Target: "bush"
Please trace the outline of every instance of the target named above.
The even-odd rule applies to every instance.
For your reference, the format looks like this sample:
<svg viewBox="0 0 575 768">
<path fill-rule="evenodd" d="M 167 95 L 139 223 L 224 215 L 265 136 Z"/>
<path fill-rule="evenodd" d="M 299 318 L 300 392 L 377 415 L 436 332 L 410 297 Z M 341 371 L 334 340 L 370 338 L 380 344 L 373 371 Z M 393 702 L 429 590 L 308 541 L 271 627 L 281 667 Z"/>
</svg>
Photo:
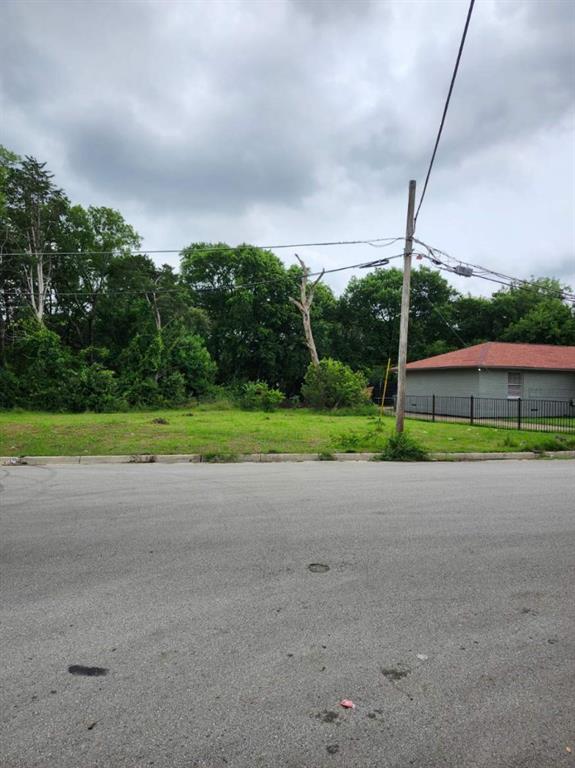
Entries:
<svg viewBox="0 0 575 768">
<path fill-rule="evenodd" d="M 130 406 L 138 408 L 157 407 L 165 405 L 158 383 L 153 378 L 146 378 L 142 379 L 135 379 L 129 382 L 123 381 L 123 394 Z"/>
<path fill-rule="evenodd" d="M 20 384 L 21 404 L 36 410 L 59 411 L 67 410 L 74 361 L 68 349 L 63 346 L 58 335 L 35 322 L 31 321 L 20 325 L 21 335 L 15 347 L 15 361 L 16 371 Z"/>
<path fill-rule="evenodd" d="M 126 410 L 127 404 L 119 395 L 118 386 L 114 372 L 105 368 L 100 363 L 93 363 L 92 365 L 84 366 L 70 376 L 66 401 L 66 409 L 76 412 L 90 411 L 95 412 L 109 412 Z"/>
<path fill-rule="evenodd" d="M 268 412 L 276 410 L 285 399 L 285 394 L 278 389 L 270 388 L 266 382 L 258 381 L 254 382 L 248 382 L 242 385 L 237 396 L 238 405 L 244 410 L 262 410 Z"/>
<path fill-rule="evenodd" d="M 210 410 L 230 410 L 233 406 L 232 400 L 236 398 L 237 393 L 234 394 L 231 389 L 223 386 L 214 384 L 209 387 L 206 392 L 197 398 L 199 403 L 206 403 L 210 405 Z"/>
<path fill-rule="evenodd" d="M 15 374 L 5 368 L 0 368 L 0 409 L 9 409 L 14 407 L 20 403 L 20 384 L 18 379 Z"/>
<path fill-rule="evenodd" d="M 183 390 L 187 396 L 200 396 L 206 394 L 213 385 L 216 372 L 216 365 L 205 346 L 203 339 L 194 334 L 181 331 L 174 333 L 174 338 L 169 338 L 168 369 L 178 373 L 182 376 Z"/>
<path fill-rule="evenodd" d="M 428 455 L 426 450 L 413 438 L 404 432 L 400 433 L 395 433 L 387 439 L 382 452 L 378 459 L 382 461 L 424 461 L 428 460 Z"/>
<path fill-rule="evenodd" d="M 186 387 L 186 380 L 183 374 L 179 371 L 174 371 L 161 378 L 159 383 L 160 387 L 161 395 L 167 405 L 176 406 L 182 405 L 187 402 Z"/>
<path fill-rule="evenodd" d="M 319 366 L 309 365 L 302 387 L 303 398 L 311 407 L 319 409 L 331 409 L 345 407 L 356 407 L 365 404 L 368 400 L 365 390 L 366 382 L 363 373 L 353 371 L 350 367 L 339 361 L 327 358 L 320 361 Z"/>
</svg>

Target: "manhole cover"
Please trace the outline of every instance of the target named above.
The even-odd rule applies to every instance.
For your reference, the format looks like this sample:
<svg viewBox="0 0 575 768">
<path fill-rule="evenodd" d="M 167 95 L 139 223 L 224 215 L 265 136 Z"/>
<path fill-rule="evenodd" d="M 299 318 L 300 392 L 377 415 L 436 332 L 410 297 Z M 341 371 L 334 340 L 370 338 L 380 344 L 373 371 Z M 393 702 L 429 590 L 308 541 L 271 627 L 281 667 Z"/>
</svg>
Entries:
<svg viewBox="0 0 575 768">
<path fill-rule="evenodd" d="M 330 570 L 330 568 L 328 565 L 319 563 L 313 563 L 308 565 L 308 570 L 314 573 L 324 573 Z"/>
</svg>

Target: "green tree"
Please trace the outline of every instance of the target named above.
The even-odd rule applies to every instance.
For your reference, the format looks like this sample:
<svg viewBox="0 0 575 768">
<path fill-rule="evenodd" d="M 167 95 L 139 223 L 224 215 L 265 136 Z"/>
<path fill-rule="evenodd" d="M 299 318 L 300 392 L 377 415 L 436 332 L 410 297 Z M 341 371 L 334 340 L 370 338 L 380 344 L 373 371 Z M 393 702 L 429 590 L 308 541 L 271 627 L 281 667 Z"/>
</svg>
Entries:
<svg viewBox="0 0 575 768">
<path fill-rule="evenodd" d="M 398 268 L 377 270 L 361 278 L 352 278 L 339 301 L 338 312 L 339 334 L 334 346 L 335 355 L 353 367 L 368 371 L 383 364 L 388 358 L 396 360 L 399 337 L 399 325 L 401 310 L 402 273 Z M 440 344 L 448 349 L 458 345 L 450 328 L 451 306 L 456 293 L 442 276 L 430 269 L 422 267 L 412 272 L 412 282 L 408 355 L 410 360 L 427 357 L 431 348 L 438 349 Z"/>
<path fill-rule="evenodd" d="M 467 346 L 493 340 L 495 339 L 495 321 L 493 305 L 490 298 L 476 297 L 468 295 L 456 297 L 450 308 L 450 316 L 461 342 L 458 346 Z"/>
<path fill-rule="evenodd" d="M 564 345 L 575 345 L 575 317 L 573 311 L 558 298 L 546 298 L 509 326 L 503 333 L 501 338 L 506 341 L 539 344 Z"/>
<path fill-rule="evenodd" d="M 136 334 L 120 356 L 121 382 L 121 390 L 130 404 L 144 406 L 169 405 L 178 405 L 192 398 L 206 394 L 215 380 L 216 366 L 200 337 L 186 330 L 185 326 L 176 324 L 162 330 Z"/>
<path fill-rule="evenodd" d="M 53 279 L 54 292 L 57 303 L 57 311 L 54 324 L 67 342 L 76 347 L 92 347 L 96 344 L 95 331 L 96 321 L 100 300 L 106 292 L 112 267 L 117 260 L 123 257 L 129 258 L 131 250 L 139 248 L 140 238 L 133 228 L 126 223 L 119 212 L 107 207 L 90 207 L 86 209 L 79 205 L 69 207 L 63 226 L 59 244 L 63 254 L 58 258 Z"/>
<path fill-rule="evenodd" d="M 289 302 L 292 284 L 281 261 L 270 252 L 246 244 L 232 249 L 224 244 L 212 245 L 200 243 L 189 246 L 183 252 L 181 262 L 181 280 L 189 289 L 194 303 L 206 312 L 210 322 L 209 349 L 218 366 L 220 381 L 227 383 L 234 381 L 262 380 L 286 390 L 286 371 L 290 350 L 293 346 L 298 320 L 298 312 Z M 300 325 L 297 334 L 298 344 L 302 345 Z"/>
<path fill-rule="evenodd" d="M 5 215 L 6 192 L 6 186 L 9 174 L 12 168 L 17 164 L 21 162 L 21 158 L 16 154 L 12 152 L 2 145 L 0 145 L 0 220 Z M 0 242 L 0 254 L 4 246 L 4 242 Z"/>
<path fill-rule="evenodd" d="M 55 261 L 63 224 L 69 205 L 66 195 L 53 183 L 53 175 L 45 168 L 46 164 L 38 162 L 35 158 L 28 156 L 22 162 L 9 164 L 5 170 L 3 210 L 1 214 L 0 227 L 3 240 L 9 247 L 9 252 L 19 254 L 10 258 L 10 264 L 16 277 L 22 282 L 21 295 L 26 298 L 38 323 L 43 323 L 47 303 L 52 297 L 52 281 Z"/>
</svg>

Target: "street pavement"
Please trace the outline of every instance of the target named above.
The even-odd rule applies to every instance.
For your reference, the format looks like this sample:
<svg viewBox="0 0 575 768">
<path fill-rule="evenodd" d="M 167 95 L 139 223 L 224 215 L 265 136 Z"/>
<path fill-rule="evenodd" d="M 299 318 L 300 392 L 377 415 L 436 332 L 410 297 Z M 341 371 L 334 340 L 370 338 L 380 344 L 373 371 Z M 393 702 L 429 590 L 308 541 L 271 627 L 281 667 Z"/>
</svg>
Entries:
<svg viewBox="0 0 575 768">
<path fill-rule="evenodd" d="M 0 767 L 5 768 L 405 768 L 552 768 L 575 765 L 575 461 L 384 464 L 305 463 L 301 464 L 157 465 L 14 467 L 0 469 L 2 597 L 0 610 L 1 684 Z M 354 710 L 339 706 L 342 698 L 354 701 Z"/>
</svg>

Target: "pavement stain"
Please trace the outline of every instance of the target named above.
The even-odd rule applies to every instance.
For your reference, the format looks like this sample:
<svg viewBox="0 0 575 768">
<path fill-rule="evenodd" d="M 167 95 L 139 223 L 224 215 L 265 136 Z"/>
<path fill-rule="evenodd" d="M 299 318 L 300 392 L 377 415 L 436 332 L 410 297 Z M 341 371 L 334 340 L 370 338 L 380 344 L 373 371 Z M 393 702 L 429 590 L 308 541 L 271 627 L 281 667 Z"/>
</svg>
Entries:
<svg viewBox="0 0 575 768">
<path fill-rule="evenodd" d="M 400 665 L 396 666 L 398 667 L 392 667 L 386 668 L 382 667 L 380 670 L 383 676 L 393 682 L 397 682 L 411 673 L 411 669 Z"/>
<path fill-rule="evenodd" d="M 106 668 L 94 666 L 72 665 L 68 667 L 68 673 L 78 676 L 106 676 L 109 670 Z"/>
<path fill-rule="evenodd" d="M 330 571 L 330 566 L 326 564 L 320 563 L 312 563 L 308 565 L 308 570 L 313 573 L 324 573 Z"/>
<path fill-rule="evenodd" d="M 328 710 L 324 710 L 315 714 L 315 718 L 320 720 L 321 722 L 329 724 L 334 724 L 339 725 L 340 717 L 339 713 L 332 711 Z"/>
</svg>

